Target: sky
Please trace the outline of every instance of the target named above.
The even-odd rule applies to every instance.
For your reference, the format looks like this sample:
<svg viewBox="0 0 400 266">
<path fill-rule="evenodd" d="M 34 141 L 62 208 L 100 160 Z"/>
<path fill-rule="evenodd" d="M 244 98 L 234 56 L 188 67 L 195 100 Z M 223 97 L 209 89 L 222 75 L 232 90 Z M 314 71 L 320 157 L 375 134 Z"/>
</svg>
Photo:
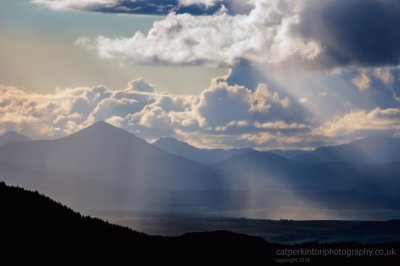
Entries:
<svg viewBox="0 0 400 266">
<path fill-rule="evenodd" d="M 0 6 L 0 133 L 13 130 L 35 139 L 59 138 L 77 131 L 96 121 L 103 120 L 151 141 L 161 137 L 174 137 L 196 146 L 212 148 L 251 147 L 262 150 L 275 149 L 311 149 L 319 146 L 337 144 L 368 136 L 400 137 L 400 86 L 399 73 L 400 45 L 400 2 L 392 0 L 145 0 L 2 0 Z"/>
</svg>

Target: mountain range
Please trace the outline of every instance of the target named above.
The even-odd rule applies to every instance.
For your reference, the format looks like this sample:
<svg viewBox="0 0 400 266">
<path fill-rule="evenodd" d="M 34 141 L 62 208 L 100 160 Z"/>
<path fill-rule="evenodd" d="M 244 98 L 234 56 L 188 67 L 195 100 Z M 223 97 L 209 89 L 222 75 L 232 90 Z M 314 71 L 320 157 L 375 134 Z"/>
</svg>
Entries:
<svg viewBox="0 0 400 266">
<path fill-rule="evenodd" d="M 387 163 L 400 161 L 400 139 L 385 137 L 376 136 L 355 140 L 346 144 L 332 146 L 320 147 L 310 151 L 300 150 L 286 150 L 276 149 L 266 151 L 262 153 L 270 153 L 307 164 L 314 164 L 338 162 L 361 163 L 372 164 Z M 206 164 L 217 164 L 234 156 L 246 153 L 254 152 L 255 150 L 251 148 L 233 149 L 200 149 L 182 141 L 170 137 L 157 140 L 154 145 L 172 154 L 176 154 L 194 161 Z"/>
<path fill-rule="evenodd" d="M 96 208 L 100 206 L 108 208 L 138 205 L 145 206 L 145 202 L 138 200 L 146 198 L 149 194 L 148 190 L 152 188 L 152 197 L 157 198 L 155 191 L 169 189 L 213 189 L 219 187 L 218 179 L 212 169 L 182 157 L 170 154 L 122 129 L 114 127 L 104 122 L 97 122 L 91 126 L 67 137 L 55 140 L 44 140 L 24 142 L 10 142 L 0 147 L 0 161 L 1 177 L 13 184 L 41 191 L 58 200 L 79 208 Z"/>
<path fill-rule="evenodd" d="M 400 161 L 400 139 L 384 137 L 370 137 L 362 139 L 356 140 L 346 144 L 328 147 L 321 147 L 309 152 L 305 152 L 294 157 L 295 160 L 309 164 L 339 162 L 354 162 L 371 164 L 392 162 L 396 161 Z"/>
<path fill-rule="evenodd" d="M 30 141 L 31 139 L 23 135 L 13 131 L 9 131 L 4 134 L 0 136 L 0 146 L 5 144 L 9 142 L 17 142 Z"/>
<path fill-rule="evenodd" d="M 193 146 L 185 142 L 169 137 L 159 139 L 153 144 L 161 149 L 170 153 L 184 157 L 200 163 L 207 164 L 213 164 L 227 159 L 232 156 L 248 152 L 253 151 L 251 148 L 233 149 L 200 149 Z"/>
<path fill-rule="evenodd" d="M 304 152 L 292 159 L 268 151 L 262 152 L 249 149 L 227 150 L 202 150 L 173 139 L 161 139 L 153 145 L 124 130 L 103 122 L 98 122 L 72 135 L 57 140 L 13 141 L 0 146 L 0 179 L 9 183 L 45 193 L 55 199 L 82 211 L 105 209 L 106 210 L 135 210 L 194 213 L 212 213 L 238 215 L 247 214 L 246 210 L 261 210 L 256 216 L 272 214 L 263 210 L 288 207 L 295 208 L 318 209 L 331 208 L 384 209 L 397 210 L 399 205 L 400 174 L 399 140 L 387 138 L 368 138 L 338 146 L 319 148 L 314 151 Z"/>
</svg>

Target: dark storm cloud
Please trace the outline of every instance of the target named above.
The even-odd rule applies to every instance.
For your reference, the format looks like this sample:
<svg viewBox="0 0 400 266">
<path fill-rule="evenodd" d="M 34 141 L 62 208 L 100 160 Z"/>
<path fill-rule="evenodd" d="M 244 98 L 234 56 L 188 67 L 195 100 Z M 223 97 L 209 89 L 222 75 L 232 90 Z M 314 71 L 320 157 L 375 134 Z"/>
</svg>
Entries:
<svg viewBox="0 0 400 266">
<path fill-rule="evenodd" d="M 328 0 L 324 1 L 316 0 L 309 0 L 304 7 L 300 15 L 300 24 L 294 28 L 295 33 L 304 38 L 308 38 L 319 42 L 323 46 L 324 51 L 319 57 L 320 62 L 325 65 L 338 66 L 350 65 L 365 66 L 396 65 L 399 64 L 400 52 L 400 1 L 396 0 Z"/>
<path fill-rule="evenodd" d="M 166 15 L 172 12 L 174 12 L 178 14 L 187 13 L 194 15 L 211 15 L 217 12 L 223 8 L 227 11 L 228 14 L 235 14 L 246 13 L 250 11 L 252 7 L 243 1 L 235 0 L 217 0 L 212 4 L 207 5 L 200 3 L 196 3 L 184 5 L 178 0 L 118 0 L 113 3 L 97 1 L 85 4 L 77 4 L 74 0 L 69 3 L 63 3 L 64 7 L 72 9 L 79 9 L 87 11 L 110 13 L 137 14 L 154 15 Z M 49 5 L 51 7 L 57 6 L 60 0 L 53 1 L 45 0 L 33 0 L 33 2 Z"/>
<path fill-rule="evenodd" d="M 196 15 L 201 15 L 212 14 L 219 10 L 220 5 L 216 5 L 208 8 L 204 6 L 198 5 L 184 6 L 180 6 L 178 0 L 140 0 L 136 1 L 126 0 L 119 0 L 116 4 L 108 6 L 104 6 L 92 7 L 91 11 L 103 12 L 108 13 L 122 13 L 137 14 L 160 15 L 165 15 L 171 12 L 182 13 L 190 13 Z"/>
</svg>

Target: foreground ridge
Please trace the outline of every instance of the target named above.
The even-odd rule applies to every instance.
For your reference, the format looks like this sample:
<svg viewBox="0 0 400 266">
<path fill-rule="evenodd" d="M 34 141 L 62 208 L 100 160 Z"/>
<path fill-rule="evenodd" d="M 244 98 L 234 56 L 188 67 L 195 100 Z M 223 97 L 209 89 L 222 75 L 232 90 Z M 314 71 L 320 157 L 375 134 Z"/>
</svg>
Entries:
<svg viewBox="0 0 400 266">
<path fill-rule="evenodd" d="M 265 265 L 280 263 L 286 259 L 300 259 L 295 256 L 290 257 L 281 255 L 284 249 L 292 250 L 302 248 L 325 249 L 329 248 L 344 249 L 400 249 L 400 243 L 373 245 L 363 245 L 355 243 L 329 244 L 310 243 L 300 245 L 288 246 L 268 243 L 261 238 L 237 234 L 226 231 L 222 231 L 198 233 L 189 233 L 179 237 L 169 237 L 151 236 L 133 231 L 127 228 L 111 224 L 99 219 L 84 216 L 36 192 L 27 191 L 21 188 L 8 186 L 3 182 L 0 182 L 0 210 L 2 214 L 1 234 L 6 256 L 13 254 L 21 254 L 13 259 L 24 259 L 29 258 L 29 261 L 46 261 L 55 255 L 66 260 L 89 260 L 93 262 L 103 262 L 106 258 L 114 261 L 144 259 L 151 261 L 162 260 L 163 262 L 192 263 L 187 260 L 188 256 L 197 262 L 215 260 L 227 262 L 242 259 L 248 262 L 254 261 L 261 262 Z M 326 258 L 319 256 L 308 257 L 311 263 L 317 265 L 321 263 L 325 265 L 353 265 L 359 263 L 365 264 L 382 262 L 386 265 L 398 262 L 399 256 L 396 256 L 384 256 L 362 257 L 331 256 Z"/>
</svg>

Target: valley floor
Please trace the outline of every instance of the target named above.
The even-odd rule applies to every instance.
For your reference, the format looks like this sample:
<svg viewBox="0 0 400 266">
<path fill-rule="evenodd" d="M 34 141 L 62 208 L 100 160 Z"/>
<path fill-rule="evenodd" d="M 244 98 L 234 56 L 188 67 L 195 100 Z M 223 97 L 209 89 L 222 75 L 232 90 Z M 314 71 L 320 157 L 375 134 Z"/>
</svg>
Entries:
<svg viewBox="0 0 400 266">
<path fill-rule="evenodd" d="M 257 236 L 262 238 L 269 242 L 285 244 L 295 244 L 314 241 L 331 243 L 336 242 L 344 242 L 355 241 L 361 243 L 371 243 L 400 242 L 400 220 L 395 220 L 383 222 L 375 221 L 299 221 L 283 220 L 279 221 L 271 220 L 245 219 L 228 218 L 186 217 L 174 216 L 176 217 L 160 217 L 151 216 L 143 217 L 107 218 L 110 222 L 131 228 L 131 229 L 153 235 L 172 236 L 178 236 L 188 232 L 200 232 L 207 231 L 228 230 L 236 233 Z"/>
</svg>

